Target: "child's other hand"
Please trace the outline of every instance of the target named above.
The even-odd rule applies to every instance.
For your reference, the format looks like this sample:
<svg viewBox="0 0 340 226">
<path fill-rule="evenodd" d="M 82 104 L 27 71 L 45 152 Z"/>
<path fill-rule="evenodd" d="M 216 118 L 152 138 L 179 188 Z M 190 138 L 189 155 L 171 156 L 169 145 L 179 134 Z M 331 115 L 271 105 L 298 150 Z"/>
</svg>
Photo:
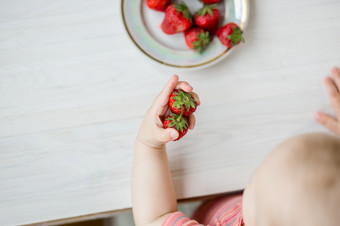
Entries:
<svg viewBox="0 0 340 226">
<path fill-rule="evenodd" d="M 174 89 L 181 89 L 186 92 L 190 93 L 193 97 L 198 105 L 200 105 L 200 101 L 198 96 L 196 93 L 192 92 L 193 88 L 190 84 L 184 81 L 179 81 L 178 75 L 173 75 L 160 93 L 155 99 L 152 105 L 146 113 L 137 136 L 136 143 L 141 143 L 145 145 L 150 148 L 157 149 L 163 149 L 166 143 L 177 138 L 179 134 L 175 129 L 171 128 L 163 129 L 163 123 L 164 119 L 170 111 L 168 104 L 169 98 L 171 94 Z M 195 125 L 195 117 L 192 113 L 189 118 L 189 129 L 193 129 Z"/>
<path fill-rule="evenodd" d="M 333 78 L 329 77 L 326 77 L 324 81 L 329 97 L 331 104 L 335 110 L 336 116 L 337 119 L 335 119 L 331 116 L 327 114 L 321 112 L 317 112 L 314 117 L 320 123 L 331 131 L 338 135 L 340 135 L 340 86 L 340 72 L 339 68 L 334 67 L 331 71 Z"/>
</svg>

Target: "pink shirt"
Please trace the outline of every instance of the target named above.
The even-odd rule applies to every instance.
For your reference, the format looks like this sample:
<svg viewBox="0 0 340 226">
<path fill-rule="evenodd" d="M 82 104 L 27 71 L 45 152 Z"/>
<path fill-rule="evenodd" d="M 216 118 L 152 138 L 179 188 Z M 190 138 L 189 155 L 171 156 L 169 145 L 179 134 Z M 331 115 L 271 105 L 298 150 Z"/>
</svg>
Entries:
<svg viewBox="0 0 340 226">
<path fill-rule="evenodd" d="M 168 216 L 162 224 L 162 226 L 200 226 L 204 225 L 211 226 L 239 226 L 243 225 L 242 208 L 242 194 L 238 194 L 226 197 L 222 197 L 206 202 L 199 207 L 193 214 L 192 219 L 186 217 L 183 213 L 178 211 Z"/>
</svg>

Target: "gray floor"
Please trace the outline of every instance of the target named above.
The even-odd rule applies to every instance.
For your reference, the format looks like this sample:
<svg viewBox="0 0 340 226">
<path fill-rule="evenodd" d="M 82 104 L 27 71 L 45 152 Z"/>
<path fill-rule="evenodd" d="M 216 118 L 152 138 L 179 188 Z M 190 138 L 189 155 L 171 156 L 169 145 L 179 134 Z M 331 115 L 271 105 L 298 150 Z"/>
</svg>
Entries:
<svg viewBox="0 0 340 226">
<path fill-rule="evenodd" d="M 133 218 L 132 213 L 130 210 L 129 212 L 123 213 L 111 218 L 110 223 L 106 226 L 134 226 Z M 183 212 L 184 213 L 188 216 L 190 216 L 195 208 L 201 204 L 201 201 L 194 201 L 196 202 L 191 202 L 183 203 L 179 204 L 178 207 L 179 211 Z"/>
</svg>

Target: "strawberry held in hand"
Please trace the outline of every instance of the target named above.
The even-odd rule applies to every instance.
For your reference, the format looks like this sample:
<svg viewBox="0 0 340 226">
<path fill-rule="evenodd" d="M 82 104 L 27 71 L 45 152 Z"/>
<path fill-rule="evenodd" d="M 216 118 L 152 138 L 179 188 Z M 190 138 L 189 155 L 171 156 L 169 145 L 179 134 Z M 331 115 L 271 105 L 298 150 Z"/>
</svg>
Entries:
<svg viewBox="0 0 340 226">
<path fill-rule="evenodd" d="M 216 31 L 218 27 L 220 16 L 220 12 L 215 3 L 212 5 L 206 5 L 195 13 L 194 18 L 195 23 L 196 25 L 205 29 L 208 30 L 210 34 L 215 34 Z"/>
<path fill-rule="evenodd" d="M 199 51 L 201 53 L 206 47 L 209 44 L 210 38 L 209 32 L 208 32 L 201 28 L 195 27 L 185 31 L 185 33 L 184 34 L 186 43 L 189 48 Z"/>
<path fill-rule="evenodd" d="M 151 9 L 153 9 L 159 11 L 164 11 L 165 8 L 170 4 L 170 0 L 146 0 L 146 5 Z"/>
<path fill-rule="evenodd" d="M 179 3 L 181 4 L 172 4 L 168 6 L 165 10 L 165 16 L 161 25 L 161 28 L 165 34 L 173 34 L 177 33 L 182 32 L 189 29 L 191 27 L 192 23 L 192 18 L 187 6 L 183 3 Z"/>
<path fill-rule="evenodd" d="M 173 128 L 177 130 L 179 134 L 179 136 L 173 141 L 176 141 L 180 139 L 187 133 L 189 126 L 189 121 L 187 117 L 181 114 L 182 115 L 173 114 L 175 113 L 170 113 L 165 119 L 163 123 L 163 127 L 164 129 L 169 128 Z"/>
<path fill-rule="evenodd" d="M 180 115 L 184 114 L 182 115 L 188 116 L 194 112 L 196 111 L 197 105 L 194 99 L 190 94 L 185 92 L 180 89 L 175 89 L 170 96 L 169 101 L 170 110 L 174 113 Z"/>
<path fill-rule="evenodd" d="M 219 39 L 221 43 L 229 48 L 230 48 L 238 44 L 242 41 L 243 42 L 245 42 L 245 40 L 243 36 L 242 35 L 243 32 L 242 31 L 238 26 L 237 24 L 233 23 L 229 23 L 224 26 L 220 28 L 216 31 L 216 35 Z"/>
</svg>

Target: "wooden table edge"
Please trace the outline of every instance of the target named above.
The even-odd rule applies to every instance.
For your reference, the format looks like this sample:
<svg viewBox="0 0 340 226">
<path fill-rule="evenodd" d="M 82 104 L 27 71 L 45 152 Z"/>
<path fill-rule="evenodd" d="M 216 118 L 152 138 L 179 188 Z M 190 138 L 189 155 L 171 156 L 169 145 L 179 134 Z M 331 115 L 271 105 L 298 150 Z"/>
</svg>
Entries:
<svg viewBox="0 0 340 226">
<path fill-rule="evenodd" d="M 122 208 L 124 209 L 120 209 L 109 211 L 105 211 L 101 212 L 82 215 L 72 217 L 64 218 L 53 220 L 39 222 L 27 224 L 23 224 L 22 226 L 31 226 L 42 225 L 46 226 L 53 225 L 58 225 L 72 223 L 83 221 L 99 219 L 105 218 L 112 217 L 118 214 L 126 212 L 131 210 L 131 208 Z M 221 193 L 214 194 L 202 196 L 193 197 L 181 199 L 178 200 L 178 203 L 182 203 L 200 201 L 208 200 L 217 196 L 224 195 L 232 195 L 232 194 L 241 192 L 244 190 L 236 190 L 238 191 L 233 191 L 229 192 Z"/>
</svg>

